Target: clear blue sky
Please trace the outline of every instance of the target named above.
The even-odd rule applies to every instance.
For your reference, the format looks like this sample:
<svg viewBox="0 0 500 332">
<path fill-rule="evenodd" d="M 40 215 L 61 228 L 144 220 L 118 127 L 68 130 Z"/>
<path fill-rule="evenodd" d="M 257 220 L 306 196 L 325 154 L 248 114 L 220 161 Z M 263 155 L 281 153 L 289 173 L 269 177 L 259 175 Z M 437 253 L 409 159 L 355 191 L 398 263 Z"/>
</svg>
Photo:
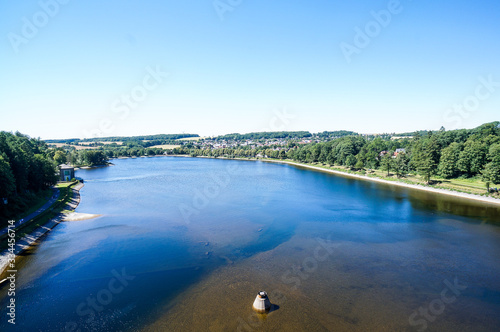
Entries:
<svg viewBox="0 0 500 332">
<path fill-rule="evenodd" d="M 500 82 L 500 4 L 499 0 L 471 1 L 400 0 L 398 7 L 387 1 L 345 1 L 247 0 L 237 1 L 221 0 L 217 11 L 212 0 L 183 1 L 69 1 L 43 0 L 39 1 L 0 1 L 0 92 L 0 130 L 19 131 L 34 137 L 53 138 L 85 137 L 97 132 L 109 136 L 186 132 L 206 135 L 279 129 L 317 131 L 346 129 L 366 133 L 394 132 L 459 127 L 471 128 L 483 123 L 500 119 L 500 84 L 483 85 L 479 78 Z M 377 23 L 370 12 L 393 11 L 383 24 Z M 356 28 L 370 31 L 368 46 L 359 35 L 356 45 Z M 357 49 L 348 62 L 341 46 L 348 44 Z M 461 112 L 451 110 L 455 104 L 462 104 L 469 101 L 469 107 Z M 283 121 L 275 114 L 284 110 L 291 115 Z M 154 78 L 147 72 L 156 70 L 167 73 Z M 127 105 L 121 98 L 132 93 L 132 98 Z"/>
</svg>

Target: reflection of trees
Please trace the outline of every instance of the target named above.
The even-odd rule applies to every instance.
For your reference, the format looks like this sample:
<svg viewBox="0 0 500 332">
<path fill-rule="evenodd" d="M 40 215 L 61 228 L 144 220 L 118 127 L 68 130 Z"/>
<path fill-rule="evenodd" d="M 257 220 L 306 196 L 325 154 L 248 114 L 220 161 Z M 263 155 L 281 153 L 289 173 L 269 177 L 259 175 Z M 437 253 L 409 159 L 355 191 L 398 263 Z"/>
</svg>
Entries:
<svg viewBox="0 0 500 332">
<path fill-rule="evenodd" d="M 444 212 L 459 216 L 470 218 L 474 218 L 475 220 L 470 219 L 471 222 L 485 221 L 491 223 L 500 225 L 500 220 L 497 219 L 500 214 L 500 208 L 486 204 L 472 201 L 462 198 L 421 191 L 413 191 L 408 195 L 408 199 L 414 209 L 420 210 Z"/>
</svg>

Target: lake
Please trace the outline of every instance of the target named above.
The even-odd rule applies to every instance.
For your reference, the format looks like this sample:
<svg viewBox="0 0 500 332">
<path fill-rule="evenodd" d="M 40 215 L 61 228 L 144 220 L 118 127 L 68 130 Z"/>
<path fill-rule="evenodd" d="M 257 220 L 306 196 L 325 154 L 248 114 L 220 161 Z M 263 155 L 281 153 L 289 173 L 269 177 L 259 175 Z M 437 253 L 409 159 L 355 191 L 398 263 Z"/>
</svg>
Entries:
<svg viewBox="0 0 500 332">
<path fill-rule="evenodd" d="M 261 162 L 194 158 L 156 157 L 119 160 L 113 160 L 114 166 L 88 170 L 78 170 L 76 176 L 86 179 L 77 212 L 101 214 L 97 219 L 61 223 L 19 264 L 16 285 L 16 326 L 7 323 L 5 309 L 8 299 L 5 288 L 0 291 L 2 310 L 0 331 L 349 331 L 499 331 L 500 324 L 500 208 L 478 202 L 318 172 L 288 165 Z M 274 306 L 268 315 L 253 314 L 251 306 L 259 290 L 266 290 Z"/>
</svg>

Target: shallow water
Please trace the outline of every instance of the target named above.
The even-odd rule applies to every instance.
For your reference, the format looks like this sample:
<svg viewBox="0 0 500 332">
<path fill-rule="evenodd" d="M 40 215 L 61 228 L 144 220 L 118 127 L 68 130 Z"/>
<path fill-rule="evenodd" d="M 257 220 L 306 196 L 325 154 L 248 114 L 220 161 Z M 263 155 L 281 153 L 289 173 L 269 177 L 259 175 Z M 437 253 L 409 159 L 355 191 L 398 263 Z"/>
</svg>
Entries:
<svg viewBox="0 0 500 332">
<path fill-rule="evenodd" d="M 113 331 L 160 330 L 192 331 L 251 330 L 281 331 L 286 330 L 330 331 L 416 331 L 424 327 L 429 331 L 497 331 L 500 327 L 500 247 L 499 208 L 461 199 L 306 170 L 290 166 L 256 162 L 182 158 L 140 158 L 114 161 L 115 166 L 76 172 L 87 181 L 81 192 L 82 201 L 76 212 L 102 214 L 98 219 L 62 223 L 20 265 L 16 287 L 16 330 L 44 331 L 81 330 Z M 275 306 L 269 315 L 253 315 L 251 305 L 258 290 L 266 290 Z M 3 316 L 0 322 L 0 331 L 14 330 Z M 9 299 L 2 288 L 1 295 L 3 309 Z"/>
</svg>

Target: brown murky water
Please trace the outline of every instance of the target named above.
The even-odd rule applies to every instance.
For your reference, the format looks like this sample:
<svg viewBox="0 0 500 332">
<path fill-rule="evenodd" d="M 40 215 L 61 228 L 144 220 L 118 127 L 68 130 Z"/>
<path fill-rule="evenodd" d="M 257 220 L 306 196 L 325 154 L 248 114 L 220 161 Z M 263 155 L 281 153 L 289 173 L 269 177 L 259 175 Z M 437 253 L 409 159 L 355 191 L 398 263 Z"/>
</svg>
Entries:
<svg viewBox="0 0 500 332">
<path fill-rule="evenodd" d="M 489 252 L 498 249 L 499 230 L 491 226 L 473 225 L 449 219 L 440 221 L 448 241 L 437 238 L 398 240 L 398 229 L 420 233 L 430 232 L 422 225 L 384 225 L 386 230 L 393 229 L 394 241 L 382 241 L 378 243 L 358 243 L 334 238 L 319 240 L 329 227 L 312 223 L 304 223 L 296 233 L 310 234 L 306 237 L 298 235 L 274 249 L 257 255 L 245 261 L 220 268 L 207 278 L 178 297 L 174 306 L 155 322 L 142 331 L 416 331 L 422 329 L 429 331 L 495 331 L 500 323 L 498 302 L 490 302 L 493 298 L 497 300 L 500 292 L 500 282 L 489 279 L 484 273 L 500 275 L 498 265 L 500 250 L 492 256 L 478 256 L 478 252 Z M 257 291 L 267 290 L 274 307 L 268 315 L 253 313 L 251 307 Z M 369 223 L 339 224 L 338 232 L 351 232 L 357 228 L 374 228 Z M 427 311 L 427 315 L 419 314 L 410 320 L 411 315 L 421 308 Z M 473 238 L 480 233 L 485 237 L 478 242 Z M 466 267 L 465 261 L 473 261 L 474 268 Z M 445 289 L 445 300 L 450 303 L 440 302 Z M 493 289 L 486 286 L 489 282 L 495 285 Z M 486 284 L 478 284 L 476 280 L 483 280 Z"/>
</svg>

